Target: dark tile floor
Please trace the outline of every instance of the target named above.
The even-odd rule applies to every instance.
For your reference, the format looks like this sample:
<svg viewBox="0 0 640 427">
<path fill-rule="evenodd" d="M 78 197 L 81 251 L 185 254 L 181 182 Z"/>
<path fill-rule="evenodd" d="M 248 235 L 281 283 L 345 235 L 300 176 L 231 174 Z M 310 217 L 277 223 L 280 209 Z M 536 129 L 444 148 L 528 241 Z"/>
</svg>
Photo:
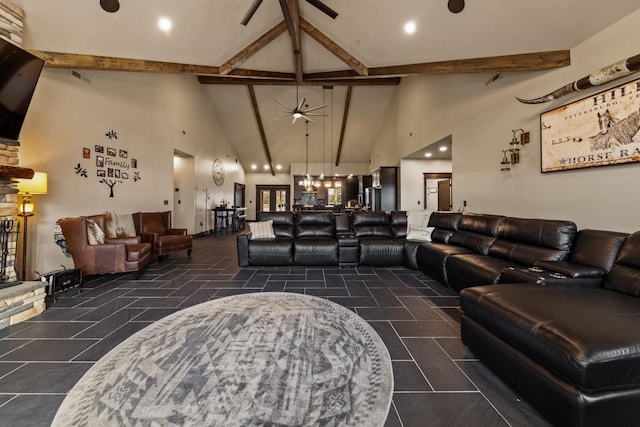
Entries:
<svg viewBox="0 0 640 427">
<path fill-rule="evenodd" d="M 136 281 L 132 275 L 109 275 L 90 278 L 80 289 L 59 294 L 44 313 L 32 319 L 0 331 L 0 426 L 48 426 L 66 393 L 93 364 L 115 346 L 137 331 L 157 320 L 180 309 L 216 298 L 247 292 L 281 291 L 305 293 L 326 298 L 352 309 L 371 323 L 388 347 L 393 363 L 395 387 L 392 407 L 385 427 L 444 426 L 541 426 L 547 425 L 534 410 L 498 379 L 467 351 L 461 342 L 459 332 L 460 312 L 457 294 L 417 271 L 400 268 L 238 268 L 236 259 L 235 238 L 233 233 L 195 238 L 192 258 L 187 258 L 185 253 L 172 254 L 162 263 L 153 262 Z"/>
</svg>

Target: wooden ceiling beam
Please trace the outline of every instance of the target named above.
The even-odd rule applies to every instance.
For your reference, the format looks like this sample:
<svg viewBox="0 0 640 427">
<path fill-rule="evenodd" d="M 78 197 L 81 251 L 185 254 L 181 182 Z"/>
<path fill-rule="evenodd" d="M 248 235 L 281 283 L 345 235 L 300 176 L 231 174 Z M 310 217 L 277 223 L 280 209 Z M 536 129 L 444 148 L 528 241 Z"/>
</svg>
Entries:
<svg viewBox="0 0 640 427">
<path fill-rule="evenodd" d="M 218 67 L 166 62 L 102 56 L 55 52 L 35 50 L 30 50 L 31 53 L 44 60 L 47 67 L 52 68 L 68 68 L 94 70 L 119 71 L 160 73 L 180 73 L 210 75 L 216 75 L 220 72 Z"/>
<path fill-rule="evenodd" d="M 351 101 L 351 97 L 353 89 L 353 86 L 348 86 L 347 91 L 344 110 L 340 133 L 338 146 L 337 148 L 335 166 L 339 166 L 346 128 L 350 106 Z"/>
<path fill-rule="evenodd" d="M 368 69 L 368 76 L 393 76 L 417 74 L 453 74 L 508 71 L 538 71 L 552 69 L 570 65 L 570 50 L 565 50 L 497 56 L 412 64 L 381 67 L 372 67 Z M 356 72 L 349 70 L 343 70 L 334 72 L 310 73 L 304 76 L 306 80 L 351 78 L 359 76 Z"/>
<path fill-rule="evenodd" d="M 269 147 L 264 128 L 261 117 L 254 88 L 252 85 L 248 85 L 248 88 L 251 101 L 252 107 L 257 123 L 263 146 L 265 153 L 271 172 L 272 176 L 275 176 L 275 171 L 274 169 Z"/>
<path fill-rule="evenodd" d="M 295 78 L 287 79 L 245 78 L 241 77 L 217 76 L 198 76 L 198 81 L 202 84 L 239 85 L 265 85 L 288 86 L 295 86 L 297 83 Z M 391 77 L 387 78 L 362 78 L 348 79 L 303 81 L 302 86 L 343 86 L 347 85 L 352 86 L 395 86 L 399 85 L 401 81 L 401 77 Z"/>
<path fill-rule="evenodd" d="M 278 72 L 243 69 L 235 69 L 230 73 L 224 77 L 231 78 L 237 78 L 244 77 L 260 79 L 274 79 L 291 80 L 295 81 L 295 73 Z"/>
<path fill-rule="evenodd" d="M 301 34 L 299 8 L 299 0 L 280 0 L 280 4 L 287 28 L 291 38 L 294 57 L 294 66 L 296 77 L 298 84 L 302 84 L 303 76 L 303 62 L 302 55 Z"/>
<path fill-rule="evenodd" d="M 236 64 L 243 62 L 287 30 L 287 26 L 284 20 L 282 21 L 266 33 L 232 57 L 220 66 L 220 74 L 223 75 L 229 74 L 233 69 Z"/>
<path fill-rule="evenodd" d="M 415 74 L 453 74 L 498 71 L 531 71 L 546 70 L 570 65 L 570 50 L 531 53 L 415 64 L 368 68 L 368 78 L 361 77 L 357 72 L 350 70 L 305 74 L 299 84 L 306 85 L 326 84 L 347 85 L 380 85 L 398 84 L 388 77 Z M 103 56 L 33 50 L 29 51 L 44 60 L 48 68 L 56 68 L 161 73 L 177 73 L 196 74 L 202 76 L 220 76 L 220 67 L 199 65 Z M 221 80 L 217 80 L 214 84 L 294 84 L 299 75 L 295 73 L 290 73 L 240 69 L 234 69 Z M 255 82 L 242 81 L 243 78 L 253 78 Z M 262 83 L 259 79 L 268 79 L 273 81 Z M 233 81 L 240 78 L 241 83 Z"/>
<path fill-rule="evenodd" d="M 367 67 L 337 44 L 311 24 L 302 18 L 300 18 L 300 25 L 303 31 L 314 39 L 350 67 L 360 76 L 368 76 L 368 71 Z"/>
</svg>

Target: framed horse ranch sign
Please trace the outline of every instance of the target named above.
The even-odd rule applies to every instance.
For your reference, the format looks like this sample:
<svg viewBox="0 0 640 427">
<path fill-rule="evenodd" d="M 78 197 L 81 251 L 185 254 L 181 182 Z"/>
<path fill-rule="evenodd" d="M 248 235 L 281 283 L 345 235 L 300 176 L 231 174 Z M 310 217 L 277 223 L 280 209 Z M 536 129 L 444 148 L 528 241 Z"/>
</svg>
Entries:
<svg viewBox="0 0 640 427">
<path fill-rule="evenodd" d="M 636 162 L 640 161 L 640 78 L 558 108 L 540 114 L 541 130 L 541 172 L 550 172 Z"/>
</svg>

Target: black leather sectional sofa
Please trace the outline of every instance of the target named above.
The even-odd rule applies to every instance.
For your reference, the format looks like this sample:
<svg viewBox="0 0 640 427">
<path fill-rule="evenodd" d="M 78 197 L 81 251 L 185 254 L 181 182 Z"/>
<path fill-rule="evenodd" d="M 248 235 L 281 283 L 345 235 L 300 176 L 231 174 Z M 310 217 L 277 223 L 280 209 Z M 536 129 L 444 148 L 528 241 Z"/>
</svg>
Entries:
<svg viewBox="0 0 640 427">
<path fill-rule="evenodd" d="M 637 426 L 640 421 L 640 297 L 640 232 L 628 236 L 622 233 L 588 230 L 582 230 L 578 234 L 571 256 L 565 261 L 539 263 L 544 269 L 540 272 L 531 272 L 535 280 L 525 283 L 471 287 L 461 291 L 461 306 L 464 312 L 461 324 L 462 339 L 467 347 L 551 422 L 559 426 Z M 549 271 L 561 274 L 557 280 L 548 275 Z"/>
<path fill-rule="evenodd" d="M 458 213 L 432 213 L 428 225 L 434 227 L 430 243 L 406 240 L 406 213 L 360 212 L 347 217 L 315 212 L 286 213 L 262 213 L 258 220 L 272 219 L 277 237 L 266 241 L 250 240 L 250 233 L 238 234 L 238 258 L 240 265 L 401 265 L 421 271 L 460 292 L 462 310 L 461 337 L 466 346 L 554 425 L 568 426 L 637 425 L 640 414 L 640 233 L 630 234 L 596 230 L 578 230 L 573 222 Z"/>
</svg>

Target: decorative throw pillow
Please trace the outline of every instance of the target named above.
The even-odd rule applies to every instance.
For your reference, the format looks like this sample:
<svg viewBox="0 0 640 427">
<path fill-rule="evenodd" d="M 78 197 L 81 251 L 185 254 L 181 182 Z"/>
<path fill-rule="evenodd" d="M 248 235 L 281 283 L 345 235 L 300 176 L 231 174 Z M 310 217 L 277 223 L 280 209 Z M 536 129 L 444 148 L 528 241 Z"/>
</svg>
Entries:
<svg viewBox="0 0 640 427">
<path fill-rule="evenodd" d="M 435 227 L 428 227 L 429 219 L 433 210 L 419 210 L 417 211 L 407 211 L 407 240 L 426 241 L 431 241 L 431 234 L 434 228 Z"/>
<path fill-rule="evenodd" d="M 66 240 L 63 234 L 62 229 L 59 223 L 60 219 L 54 224 L 54 240 L 56 244 L 61 248 L 66 257 L 72 257 L 67 245 Z"/>
<path fill-rule="evenodd" d="M 136 235 L 132 215 L 130 214 L 117 215 L 115 211 L 108 211 L 104 213 L 106 218 L 105 224 L 106 228 L 106 236 L 110 238 L 117 238 L 134 236 Z"/>
<path fill-rule="evenodd" d="M 273 221 L 271 220 L 266 221 L 252 222 L 248 223 L 251 231 L 251 239 L 267 239 L 276 237 L 273 228 Z"/>
<path fill-rule="evenodd" d="M 105 233 L 101 230 L 97 223 L 92 219 L 86 217 L 87 236 L 89 245 L 95 245 L 104 244 Z"/>
</svg>

